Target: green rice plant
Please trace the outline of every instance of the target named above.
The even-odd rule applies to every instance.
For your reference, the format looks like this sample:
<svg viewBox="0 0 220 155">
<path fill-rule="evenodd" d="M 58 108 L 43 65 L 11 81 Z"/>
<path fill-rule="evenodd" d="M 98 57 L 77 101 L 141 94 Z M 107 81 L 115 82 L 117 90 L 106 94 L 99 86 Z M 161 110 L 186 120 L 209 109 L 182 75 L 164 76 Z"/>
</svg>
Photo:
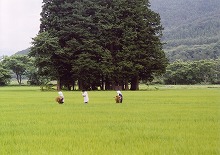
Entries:
<svg viewBox="0 0 220 155">
<path fill-rule="evenodd" d="M 115 91 L 88 91 L 90 100 L 88 104 L 84 104 L 82 96 L 80 91 L 64 91 L 65 100 L 65 104 L 59 104 L 55 102 L 55 98 L 59 94 L 55 91 L 40 91 L 39 87 L 0 87 L 0 155 L 6 155 L 12 154 L 19 155 L 34 155 L 45 154 L 60 155 L 64 154 L 89 155 L 143 155 L 147 154 L 164 155 L 169 155 L 173 154 L 180 155 L 214 155 L 220 154 L 219 146 L 220 138 L 219 132 L 220 130 L 220 103 L 220 91 L 219 87 L 209 88 L 204 86 L 192 88 L 157 86 L 160 89 L 154 89 L 154 86 L 149 86 L 152 88 L 144 91 L 122 91 L 124 96 L 124 100 L 122 104 L 116 104 L 114 100 L 116 93 Z"/>
</svg>

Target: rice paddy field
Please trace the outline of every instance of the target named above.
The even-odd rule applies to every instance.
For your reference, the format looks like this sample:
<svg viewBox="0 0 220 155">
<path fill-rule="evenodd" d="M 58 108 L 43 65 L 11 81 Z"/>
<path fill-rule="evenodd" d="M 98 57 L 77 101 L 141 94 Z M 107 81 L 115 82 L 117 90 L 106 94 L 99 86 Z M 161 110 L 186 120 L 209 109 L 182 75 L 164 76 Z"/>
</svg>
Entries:
<svg viewBox="0 0 220 155">
<path fill-rule="evenodd" d="M 122 91 L 124 98 L 123 104 L 116 104 L 114 100 L 115 91 L 88 91 L 90 100 L 89 104 L 85 105 L 80 91 L 63 91 L 65 98 L 65 104 L 57 104 L 54 99 L 58 95 L 57 91 L 41 91 L 39 87 L 15 86 L 9 87 L 0 87 L 0 155 L 149 155 L 220 155 L 220 86 L 157 86 L 141 87 L 141 91 Z"/>
</svg>

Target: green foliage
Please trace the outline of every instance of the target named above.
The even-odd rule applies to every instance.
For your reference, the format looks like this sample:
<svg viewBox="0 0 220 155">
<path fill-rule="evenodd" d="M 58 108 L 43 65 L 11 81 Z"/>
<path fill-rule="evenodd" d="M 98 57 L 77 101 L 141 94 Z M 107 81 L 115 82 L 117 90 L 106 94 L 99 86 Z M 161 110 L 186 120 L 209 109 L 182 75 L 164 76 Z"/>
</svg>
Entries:
<svg viewBox="0 0 220 155">
<path fill-rule="evenodd" d="M 163 29 L 160 23 L 160 18 L 158 14 L 149 9 L 149 4 L 148 0 L 144 0 L 132 1 L 128 0 L 114 1 L 93 0 L 73 1 L 67 1 L 54 0 L 52 1 L 44 0 L 41 15 L 41 21 L 40 32 L 33 42 L 33 46 L 29 55 L 36 57 L 36 64 L 39 70 L 42 75 L 55 78 L 59 81 L 61 86 L 69 86 L 78 80 L 80 89 L 84 87 L 93 89 L 99 86 L 103 89 L 105 82 L 108 87 L 115 85 L 127 85 L 129 81 L 133 85 L 137 85 L 139 80 L 152 80 L 154 73 L 164 73 L 167 63 L 160 39 Z M 132 87 L 136 90 L 139 87 Z M 136 79 L 135 81 L 131 79 Z"/>
<path fill-rule="evenodd" d="M 39 34 L 34 38 L 32 43 L 33 45 L 31 48 L 29 55 L 30 56 L 35 58 L 35 65 L 36 65 L 38 70 L 38 74 L 44 76 L 48 79 L 55 79 L 55 77 L 59 77 L 58 72 L 58 70 L 60 66 L 57 66 L 61 60 L 58 55 L 61 49 L 58 42 L 58 38 L 56 37 L 55 37 L 47 32 L 43 32 Z"/>
<path fill-rule="evenodd" d="M 28 66 L 26 72 L 26 76 L 28 79 L 28 84 L 33 85 L 40 85 L 42 80 L 41 79 L 40 74 L 39 76 L 38 70 L 35 66 L 35 58 L 31 57 L 29 63 L 28 61 Z M 46 79 L 45 76 L 44 78 Z"/>
<path fill-rule="evenodd" d="M 126 91 L 122 92 L 124 96 L 124 103 L 120 104 L 116 104 L 114 100 L 115 91 L 88 91 L 91 103 L 84 105 L 81 92 L 77 91 L 72 92 L 64 91 L 65 101 L 63 105 L 57 104 L 54 99 L 58 95 L 56 91 L 46 92 L 41 92 L 38 87 L 1 87 L 0 90 L 1 105 L 0 103 L 0 134 L 0 155 L 6 155 L 11 154 L 15 155 L 28 154 L 34 155 L 45 154 L 68 154 L 89 155 L 93 154 L 114 155 L 118 154 L 123 155 L 132 155 L 136 154 L 141 155 L 147 154 L 151 155 L 155 154 L 159 155 L 170 154 L 186 155 L 205 154 L 219 154 L 219 141 L 218 137 L 220 128 L 219 108 L 219 86 L 211 89 L 204 86 L 194 88 L 188 86 L 178 87 L 163 87 L 155 91 Z"/>
<path fill-rule="evenodd" d="M 220 49 L 219 42 L 215 43 L 207 44 L 200 45 L 180 45 L 175 48 L 170 48 L 170 49 L 166 51 L 166 54 L 170 61 L 170 62 L 174 62 L 176 60 L 180 59 L 184 61 L 195 61 L 209 59 L 218 59 L 220 55 Z M 184 44 L 184 42 L 182 43 Z"/>
<path fill-rule="evenodd" d="M 219 46 L 220 31 L 220 24 L 219 20 L 220 14 L 219 10 L 220 4 L 220 0 L 213 0 L 210 2 L 206 0 L 181 0 L 177 1 L 169 0 L 164 1 L 162 0 L 152 0 L 152 9 L 157 12 L 161 14 L 161 22 L 165 29 L 163 32 L 163 42 L 165 42 L 164 49 L 166 52 L 168 59 L 172 62 L 178 59 L 187 60 L 192 60 L 211 59 L 215 59 L 220 56 L 220 48 L 214 50 L 216 46 Z"/>
<path fill-rule="evenodd" d="M 16 55 L 9 57 L 5 57 L 2 62 L 2 63 L 6 68 L 11 70 L 15 73 L 18 84 L 21 85 L 22 81 L 22 75 L 23 77 L 26 73 L 27 69 L 30 64 L 30 60 L 28 56 L 24 55 Z"/>
<path fill-rule="evenodd" d="M 220 59 L 216 59 L 218 60 L 204 60 L 196 61 L 188 62 L 190 61 L 184 62 L 180 60 L 174 62 L 169 65 L 168 65 L 166 73 L 164 77 L 164 80 L 166 84 L 190 84 L 213 83 L 211 84 L 219 83 L 220 81 L 220 71 L 219 67 Z"/>
<path fill-rule="evenodd" d="M 0 86 L 8 84 L 10 81 L 11 76 L 9 71 L 6 69 L 5 70 L 5 66 L 4 68 L 1 62 L 0 63 Z"/>
</svg>

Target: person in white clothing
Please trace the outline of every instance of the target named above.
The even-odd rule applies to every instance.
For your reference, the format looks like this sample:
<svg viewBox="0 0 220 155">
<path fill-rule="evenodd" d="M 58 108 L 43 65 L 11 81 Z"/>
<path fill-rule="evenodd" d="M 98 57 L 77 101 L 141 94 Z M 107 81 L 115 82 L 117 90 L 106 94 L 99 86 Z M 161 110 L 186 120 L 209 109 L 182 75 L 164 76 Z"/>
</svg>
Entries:
<svg viewBox="0 0 220 155">
<path fill-rule="evenodd" d="M 83 90 L 82 91 L 82 95 L 84 99 L 84 103 L 87 104 L 88 104 L 89 100 L 88 94 L 87 91 Z"/>
<path fill-rule="evenodd" d="M 119 91 L 118 89 L 117 94 L 120 98 L 119 104 L 120 102 L 121 104 L 123 100 L 123 96 L 120 90 Z"/>
<path fill-rule="evenodd" d="M 60 91 L 59 90 L 58 94 L 61 100 L 61 101 L 59 102 L 64 103 L 64 96 L 62 92 Z"/>
</svg>

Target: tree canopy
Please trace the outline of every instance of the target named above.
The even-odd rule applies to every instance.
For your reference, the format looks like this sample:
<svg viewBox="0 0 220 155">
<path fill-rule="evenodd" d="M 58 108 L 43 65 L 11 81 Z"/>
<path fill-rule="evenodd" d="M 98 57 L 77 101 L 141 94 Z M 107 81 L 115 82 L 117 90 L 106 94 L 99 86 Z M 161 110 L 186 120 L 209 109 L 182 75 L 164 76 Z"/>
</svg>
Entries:
<svg viewBox="0 0 220 155">
<path fill-rule="evenodd" d="M 9 57 L 5 57 L 2 62 L 2 64 L 4 64 L 5 69 L 8 69 L 13 71 L 16 76 L 16 79 L 19 85 L 21 85 L 22 81 L 22 75 L 23 77 L 26 73 L 27 69 L 29 66 L 30 58 L 27 56 L 16 55 Z M 5 73 L 5 71 L 2 72 Z"/>
<path fill-rule="evenodd" d="M 9 70 L 5 69 L 4 67 L 0 62 L 0 86 L 8 84 L 10 80 L 11 76 Z"/>
<path fill-rule="evenodd" d="M 129 82 L 133 91 L 138 89 L 139 80 L 144 80 L 148 81 L 153 79 L 154 74 L 159 74 L 164 73 L 167 62 L 160 40 L 163 29 L 160 22 L 160 15 L 149 9 L 149 4 L 148 0 L 84 0 L 43 0 L 43 5 L 41 15 L 41 22 L 39 34 L 33 40 L 33 45 L 30 52 L 30 56 L 36 57 L 36 64 L 41 75 L 53 79 L 57 79 L 60 87 L 65 86 L 69 88 L 78 82 L 79 89 L 97 89 L 98 86 L 102 89 L 114 89 L 115 86 L 120 86 L 124 89 L 128 89 Z"/>
</svg>

